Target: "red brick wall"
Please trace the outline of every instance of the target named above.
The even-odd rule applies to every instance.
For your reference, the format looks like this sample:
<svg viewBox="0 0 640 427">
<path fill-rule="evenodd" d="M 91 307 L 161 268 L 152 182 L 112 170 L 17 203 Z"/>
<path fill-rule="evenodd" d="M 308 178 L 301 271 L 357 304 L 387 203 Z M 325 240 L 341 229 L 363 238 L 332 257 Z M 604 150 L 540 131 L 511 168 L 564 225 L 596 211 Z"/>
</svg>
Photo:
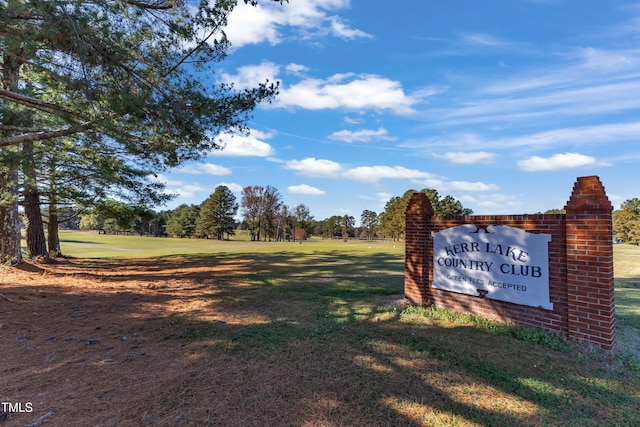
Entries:
<svg viewBox="0 0 640 427">
<path fill-rule="evenodd" d="M 408 204 L 406 214 L 405 297 L 415 304 L 445 307 L 461 312 L 512 322 L 526 326 L 540 327 L 576 339 L 594 344 L 606 350 L 613 350 L 615 343 L 615 329 L 612 228 L 611 221 L 612 207 L 598 176 L 579 177 L 565 208 L 567 214 L 535 215 L 464 216 L 434 216 L 432 207 L 424 193 L 414 193 Z M 549 246 L 549 288 L 553 311 L 441 290 L 432 287 L 433 277 L 433 240 L 432 233 L 463 224 L 472 224 L 482 227 L 489 225 L 506 225 L 534 233 L 544 233 L 552 236 Z"/>
</svg>

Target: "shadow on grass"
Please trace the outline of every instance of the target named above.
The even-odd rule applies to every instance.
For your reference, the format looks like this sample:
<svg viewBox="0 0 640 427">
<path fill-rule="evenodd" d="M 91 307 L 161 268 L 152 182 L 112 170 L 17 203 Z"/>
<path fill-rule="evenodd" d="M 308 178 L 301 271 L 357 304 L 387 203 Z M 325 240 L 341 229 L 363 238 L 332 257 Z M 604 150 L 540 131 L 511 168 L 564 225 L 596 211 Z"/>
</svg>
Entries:
<svg viewBox="0 0 640 427">
<path fill-rule="evenodd" d="M 61 240 L 60 238 L 60 243 L 73 243 L 75 244 L 92 246 L 97 245 L 104 245 L 104 243 L 95 241 L 78 240 L 72 239 L 62 238 Z"/>
<path fill-rule="evenodd" d="M 615 279 L 616 315 L 616 326 L 617 352 L 631 365 L 640 373 L 640 278 Z"/>
<path fill-rule="evenodd" d="M 553 352 L 539 346 L 485 333 L 473 327 L 426 324 L 408 324 L 401 321 L 401 313 L 370 304 L 372 297 L 385 291 L 346 288 L 336 283 L 312 289 L 299 284 L 269 290 L 242 301 L 217 293 L 218 298 L 225 300 L 224 309 L 231 315 L 250 307 L 269 320 L 265 323 L 247 326 L 202 322 L 186 317 L 174 318 L 176 329 L 164 337 L 169 340 L 193 340 L 212 341 L 211 354 L 223 352 L 260 366 L 262 381 L 274 381 L 285 370 L 287 378 L 295 380 L 289 386 L 299 398 L 286 405 L 301 405 L 309 391 L 317 398 L 337 401 L 332 414 L 346 425 L 465 425 L 470 422 L 482 425 L 502 426 L 523 425 L 555 425 L 576 426 L 635 425 L 640 419 L 634 408 L 640 403 L 629 385 L 627 373 L 594 366 L 589 360 L 576 360 L 575 354 Z M 300 308 L 301 295 L 306 292 L 313 293 Z M 299 419 L 283 419 L 284 424 L 298 425 Z M 252 376 L 246 376 L 239 382 L 252 381 Z M 640 384 L 636 374 L 631 383 Z M 262 291 L 269 284 L 261 283 Z"/>
<path fill-rule="evenodd" d="M 5 362 L 2 372 L 7 396 L 31 397 L 25 389 L 29 383 L 39 396 L 67 395 L 64 405 L 74 407 L 84 425 L 108 424 L 165 425 L 393 425 L 555 425 L 576 426 L 637 425 L 639 374 L 567 353 L 554 352 L 540 346 L 490 334 L 471 327 L 442 322 L 407 319 L 401 310 L 380 306 L 378 297 L 402 293 L 403 263 L 401 256 L 376 253 L 361 257 L 333 250 L 308 254 L 284 251 L 266 254 L 217 254 L 120 261 L 104 260 L 61 263 L 55 270 L 69 278 L 98 279 L 106 291 L 34 286 L 21 287 L 21 302 L 3 313 L 24 309 L 29 321 L 8 324 L 1 330 L 10 345 L 4 349 L 25 356 L 14 366 Z M 70 375 L 82 374 L 84 392 L 69 385 Z M 92 362 L 123 347 L 121 352 L 109 357 L 111 366 Z M 176 307 L 188 300 L 190 311 L 175 312 Z M 21 342 L 40 339 L 29 351 Z M 102 340 L 100 347 L 89 345 L 96 336 Z M 147 291 L 136 292 L 136 283 Z"/>
<path fill-rule="evenodd" d="M 281 251 L 264 254 L 235 253 L 197 254 L 178 256 L 168 256 L 127 260 L 111 259 L 82 260 L 77 273 L 87 277 L 95 277 L 116 282 L 143 278 L 149 282 L 166 280 L 167 278 L 194 279 L 201 280 L 218 276 L 223 277 L 233 275 L 235 279 L 239 274 L 245 274 L 248 281 L 256 277 L 285 279 L 294 277 L 321 278 L 326 277 L 336 279 L 343 277 L 392 281 L 398 293 L 402 293 L 403 279 L 403 258 L 385 253 L 376 253 L 365 256 L 359 255 L 350 255 L 340 251 L 315 252 L 311 254 L 302 254 L 298 252 Z M 75 265 L 69 265 L 65 270 L 72 273 Z M 60 269 L 65 272 L 64 266 Z"/>
</svg>

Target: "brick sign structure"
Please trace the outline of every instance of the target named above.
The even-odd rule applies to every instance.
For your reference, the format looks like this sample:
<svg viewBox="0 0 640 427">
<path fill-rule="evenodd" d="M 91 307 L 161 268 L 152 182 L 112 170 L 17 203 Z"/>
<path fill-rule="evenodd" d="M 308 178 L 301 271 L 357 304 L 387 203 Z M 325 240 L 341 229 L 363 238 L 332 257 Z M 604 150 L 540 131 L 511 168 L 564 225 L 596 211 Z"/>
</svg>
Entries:
<svg viewBox="0 0 640 427">
<path fill-rule="evenodd" d="M 456 216 L 435 216 L 427 197 L 422 193 L 414 193 L 407 206 L 406 215 L 405 297 L 413 304 L 445 307 L 457 311 L 554 331 L 568 337 L 596 345 L 608 351 L 615 348 L 615 309 L 613 268 L 612 207 L 598 176 L 579 177 L 565 208 L 565 214 Z"/>
</svg>

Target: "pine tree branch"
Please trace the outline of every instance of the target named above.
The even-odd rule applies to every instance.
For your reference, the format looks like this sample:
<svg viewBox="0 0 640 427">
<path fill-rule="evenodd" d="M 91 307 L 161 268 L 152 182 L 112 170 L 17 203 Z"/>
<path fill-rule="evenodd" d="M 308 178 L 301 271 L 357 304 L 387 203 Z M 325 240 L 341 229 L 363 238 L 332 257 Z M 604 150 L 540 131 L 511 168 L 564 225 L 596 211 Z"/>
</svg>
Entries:
<svg viewBox="0 0 640 427">
<path fill-rule="evenodd" d="M 23 132 L 21 133 L 30 132 L 43 132 L 47 130 L 40 128 L 33 128 L 17 126 L 5 125 L 0 125 L 0 131 L 5 132 Z"/>
<path fill-rule="evenodd" d="M 94 122 L 87 122 L 61 129 L 42 132 L 31 132 L 4 138 L 0 138 L 0 147 L 4 147 L 26 143 L 68 136 L 90 129 L 94 126 Z"/>
<path fill-rule="evenodd" d="M 0 88 L 0 97 L 34 109 L 49 113 L 63 114 L 77 118 L 85 118 L 80 114 L 64 108 L 59 105 L 44 101 L 24 95 L 2 88 Z"/>
<path fill-rule="evenodd" d="M 165 2 L 166 1 L 156 1 L 152 3 L 148 2 L 132 0 L 124 0 L 125 3 L 142 9 L 159 10 L 166 10 L 171 9 L 175 7 L 175 1 L 170 0 Z"/>
</svg>

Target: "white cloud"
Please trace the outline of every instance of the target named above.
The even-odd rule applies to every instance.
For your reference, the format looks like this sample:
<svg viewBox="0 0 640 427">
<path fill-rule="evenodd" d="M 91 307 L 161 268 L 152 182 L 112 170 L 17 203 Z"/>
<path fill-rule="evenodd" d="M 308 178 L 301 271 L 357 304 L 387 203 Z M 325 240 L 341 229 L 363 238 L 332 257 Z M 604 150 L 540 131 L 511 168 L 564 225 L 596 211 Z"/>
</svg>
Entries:
<svg viewBox="0 0 640 427">
<path fill-rule="evenodd" d="M 281 87 L 280 93 L 272 105 L 279 107 L 290 108 L 298 107 L 311 110 L 332 109 L 341 108 L 359 110 L 386 110 L 400 115 L 414 113 L 413 105 L 419 101 L 405 93 L 400 82 L 375 75 L 346 73 L 348 74 L 336 74 L 324 80 L 311 78 L 303 80 L 288 87 Z"/>
<path fill-rule="evenodd" d="M 226 186 L 232 193 L 239 194 L 242 192 L 243 188 L 242 186 L 236 183 L 230 183 L 222 182 L 216 185 L 219 186 Z"/>
<path fill-rule="evenodd" d="M 200 169 L 205 173 L 211 175 L 226 175 L 231 174 L 231 170 L 223 166 L 209 163 L 205 163 L 205 164 L 198 165 L 199 169 Z"/>
<path fill-rule="evenodd" d="M 345 170 L 339 163 L 324 159 L 307 158 L 299 161 L 295 160 L 289 161 L 283 166 L 287 169 L 297 171 L 302 175 L 340 179 L 345 179 L 372 184 L 384 179 L 398 179 L 411 180 L 417 184 L 442 191 L 458 191 L 475 192 L 494 191 L 499 189 L 498 185 L 479 182 L 457 181 L 444 181 L 431 173 L 399 166 L 361 166 Z M 379 193 L 378 197 L 388 200 L 392 195 L 388 193 Z M 298 187 L 308 187 L 303 185 Z"/>
<path fill-rule="evenodd" d="M 308 71 L 308 67 L 305 66 L 300 64 L 290 63 L 285 68 L 287 72 L 292 74 L 298 76 L 302 75 L 304 72 Z"/>
<path fill-rule="evenodd" d="M 227 25 L 224 30 L 233 47 L 236 48 L 249 44 L 256 44 L 266 41 L 273 45 L 279 43 L 281 39 L 278 29 L 278 22 L 282 20 L 282 14 L 269 5 L 272 2 L 263 2 L 264 4 L 257 7 L 249 7 L 240 5 L 229 15 Z"/>
<path fill-rule="evenodd" d="M 276 82 L 280 70 L 279 66 L 271 62 L 264 62 L 257 65 L 250 65 L 238 67 L 236 70 L 236 74 L 222 73 L 221 78 L 222 82 L 229 84 L 233 83 L 235 88 L 240 89 L 257 87 L 258 84 L 266 82 L 268 80 L 271 82 Z"/>
<path fill-rule="evenodd" d="M 525 171 L 549 171 L 575 168 L 593 165 L 597 162 L 594 157 L 584 155 L 577 153 L 565 153 L 563 154 L 556 154 L 547 158 L 536 156 L 531 157 L 527 159 L 518 161 L 518 166 Z"/>
<path fill-rule="evenodd" d="M 377 198 L 377 207 L 381 210 L 383 210 L 387 202 L 395 195 L 387 192 L 380 192 L 376 194 Z"/>
<path fill-rule="evenodd" d="M 169 192 L 177 194 L 182 197 L 193 197 L 197 193 L 207 192 L 211 189 L 202 185 L 195 183 L 197 184 L 186 184 L 180 187 L 174 188 L 169 188 Z"/>
<path fill-rule="evenodd" d="M 372 38 L 373 36 L 367 33 L 357 29 L 353 29 L 349 27 L 343 22 L 339 19 L 334 17 L 331 21 L 330 27 L 332 31 L 332 33 L 338 37 L 346 39 L 367 38 Z"/>
<path fill-rule="evenodd" d="M 342 174 L 342 177 L 358 181 L 369 183 L 374 183 L 382 179 L 412 179 L 429 178 L 433 176 L 432 174 L 399 166 L 389 167 L 391 166 L 361 166 L 348 170 Z"/>
<path fill-rule="evenodd" d="M 411 96 L 406 94 L 400 82 L 376 75 L 348 73 L 341 73 L 335 74 L 325 79 L 311 78 L 306 78 L 301 74 L 308 69 L 303 65 L 291 63 L 285 67 L 286 71 L 299 76 L 301 80 L 288 86 L 283 85 L 278 76 L 282 68 L 271 62 L 264 62 L 260 64 L 238 67 L 235 73 L 221 73 L 221 81 L 240 89 L 256 87 L 260 83 L 267 81 L 281 83 L 279 94 L 271 104 L 261 104 L 265 108 L 300 108 L 314 110 L 328 109 L 385 110 L 398 114 L 409 114 L 414 112 L 413 105 L 419 102 L 424 95 L 422 91 L 416 93 L 420 96 Z"/>
<path fill-rule="evenodd" d="M 296 0 L 281 5 L 277 2 L 267 1 L 261 2 L 258 7 L 248 7 L 240 3 L 229 17 L 225 32 L 234 48 L 249 44 L 257 44 L 265 41 L 273 45 L 280 43 L 285 38 L 307 38 L 316 35 L 328 35 L 343 39 L 364 38 L 372 37 L 363 31 L 352 28 L 341 18 L 332 12 L 347 8 L 349 4 L 349 0 L 325 0 L 321 2 L 310 0 Z"/>
<path fill-rule="evenodd" d="M 342 167 L 339 163 L 324 159 L 306 158 L 300 161 L 296 160 L 292 160 L 285 163 L 284 167 L 287 169 L 296 171 L 303 175 L 321 177 L 336 177 L 342 171 Z"/>
<path fill-rule="evenodd" d="M 375 130 L 371 129 L 363 129 L 355 131 L 343 130 L 334 132 L 328 136 L 329 139 L 350 142 L 368 142 L 372 140 L 385 140 L 390 141 L 398 139 L 396 138 L 388 136 L 388 131 L 381 127 Z"/>
<path fill-rule="evenodd" d="M 159 173 L 155 179 L 156 180 L 163 183 L 166 185 L 165 193 L 170 194 L 175 194 L 179 196 L 179 197 L 190 198 L 194 197 L 196 193 L 206 192 L 209 189 L 197 183 L 189 184 L 184 181 L 180 180 L 175 180 Z"/>
<path fill-rule="evenodd" d="M 223 134 L 219 136 L 219 141 L 223 147 L 221 150 L 214 150 L 209 154 L 217 156 L 250 156 L 265 157 L 272 156 L 275 152 L 272 146 L 261 140 L 271 138 L 274 134 L 267 133 L 252 129 L 249 135 L 233 134 Z"/>
<path fill-rule="evenodd" d="M 227 175 L 232 173 L 231 170 L 223 166 L 210 163 L 205 163 L 203 164 L 195 164 L 184 166 L 174 169 L 175 172 L 183 173 L 188 174 L 203 174 L 220 176 L 221 175 Z"/>
<path fill-rule="evenodd" d="M 435 156 L 437 157 L 441 157 L 453 163 L 466 164 L 484 163 L 493 160 L 496 156 L 495 154 L 482 151 L 476 152 L 468 152 L 463 151 L 459 152 L 450 152 L 446 153 L 442 156 Z"/>
<path fill-rule="evenodd" d="M 162 174 L 157 174 L 155 177 L 149 176 L 151 180 L 152 180 L 163 183 L 168 187 L 171 186 L 175 187 L 176 186 L 180 186 L 185 184 L 184 181 L 172 179 Z"/>
<path fill-rule="evenodd" d="M 362 118 L 358 118 L 346 117 L 344 119 L 345 123 L 350 124 L 356 125 L 364 123 L 366 121 Z"/>
<path fill-rule="evenodd" d="M 314 195 L 323 195 L 327 193 L 323 190 L 319 189 L 315 187 L 304 184 L 294 186 L 289 186 L 288 191 L 295 194 Z"/>
</svg>

